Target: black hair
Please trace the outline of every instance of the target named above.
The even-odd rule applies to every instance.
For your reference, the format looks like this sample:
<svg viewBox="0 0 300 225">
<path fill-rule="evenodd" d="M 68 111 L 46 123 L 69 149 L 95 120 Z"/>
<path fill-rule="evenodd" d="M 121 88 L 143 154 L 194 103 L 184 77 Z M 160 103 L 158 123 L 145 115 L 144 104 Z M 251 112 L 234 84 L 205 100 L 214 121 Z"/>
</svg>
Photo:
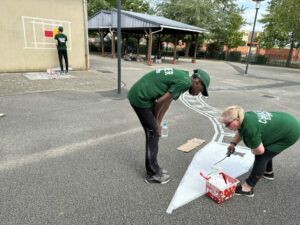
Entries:
<svg viewBox="0 0 300 225">
<path fill-rule="evenodd" d="M 63 27 L 61 26 L 59 26 L 58 30 L 61 32 L 63 32 Z"/>
<path fill-rule="evenodd" d="M 192 78 L 196 79 L 196 78 L 200 79 L 196 73 L 195 72 L 192 76 Z"/>
<path fill-rule="evenodd" d="M 197 74 L 198 70 L 199 69 L 194 69 L 193 72 L 194 72 L 192 76 L 192 78 L 196 79 L 197 77 L 200 81 L 200 79 Z"/>
</svg>

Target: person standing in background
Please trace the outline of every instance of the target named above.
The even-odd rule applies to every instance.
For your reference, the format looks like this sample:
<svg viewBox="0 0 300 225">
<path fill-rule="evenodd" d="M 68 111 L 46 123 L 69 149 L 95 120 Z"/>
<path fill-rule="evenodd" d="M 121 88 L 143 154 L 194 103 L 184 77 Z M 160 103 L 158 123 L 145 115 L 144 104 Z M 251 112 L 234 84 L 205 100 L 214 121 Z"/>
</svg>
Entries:
<svg viewBox="0 0 300 225">
<path fill-rule="evenodd" d="M 66 44 L 67 40 L 68 40 L 66 35 L 64 34 L 63 33 L 63 27 L 61 26 L 59 26 L 58 31 L 59 29 L 59 33 L 55 35 L 55 38 L 53 39 L 57 40 L 57 44 L 56 42 L 57 47 L 59 60 L 60 66 L 61 69 L 60 74 L 67 74 L 68 72 L 68 61 L 67 48 Z M 64 71 L 62 59 L 63 57 L 65 61 L 66 70 Z"/>
</svg>

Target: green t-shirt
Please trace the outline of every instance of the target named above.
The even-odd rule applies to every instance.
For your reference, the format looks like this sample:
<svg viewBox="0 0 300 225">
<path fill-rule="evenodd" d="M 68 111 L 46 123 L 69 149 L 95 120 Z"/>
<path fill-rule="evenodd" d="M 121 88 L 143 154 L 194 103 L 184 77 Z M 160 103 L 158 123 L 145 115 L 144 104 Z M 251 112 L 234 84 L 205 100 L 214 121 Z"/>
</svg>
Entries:
<svg viewBox="0 0 300 225">
<path fill-rule="evenodd" d="M 188 71 L 170 68 L 165 68 L 161 69 L 157 69 L 146 74 L 134 84 L 128 93 L 128 98 L 131 105 L 141 108 L 150 108 L 154 106 L 154 101 L 162 96 L 167 92 L 170 92 L 174 100 L 178 99 L 181 93 L 183 93 L 189 89 L 192 83 L 189 75 Z"/>
<path fill-rule="evenodd" d="M 66 43 L 67 41 L 68 40 L 66 35 L 61 33 L 55 35 L 55 40 L 57 40 L 57 49 L 67 49 Z"/>
<path fill-rule="evenodd" d="M 299 138 L 300 134 L 300 125 L 296 118 L 286 113 L 282 112 L 250 111 L 252 112 L 246 112 L 241 127 L 238 131 L 240 135 L 246 146 L 252 149 L 258 147 L 262 143 L 267 150 L 274 152 L 280 152 L 297 142 Z"/>
</svg>

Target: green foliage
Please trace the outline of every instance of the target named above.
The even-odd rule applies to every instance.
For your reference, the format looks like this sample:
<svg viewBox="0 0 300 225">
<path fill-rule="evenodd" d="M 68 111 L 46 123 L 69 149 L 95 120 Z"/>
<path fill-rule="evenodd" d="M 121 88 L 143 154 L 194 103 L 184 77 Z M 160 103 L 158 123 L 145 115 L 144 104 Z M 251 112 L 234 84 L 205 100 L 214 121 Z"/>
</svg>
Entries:
<svg viewBox="0 0 300 225">
<path fill-rule="evenodd" d="M 286 65 L 289 66 L 291 61 L 292 56 L 293 48 L 300 48 L 300 7 L 299 0 L 272 0 L 269 4 L 267 10 L 267 14 L 263 16 L 265 17 L 259 21 L 265 24 L 264 28 L 264 32 L 260 35 L 259 40 L 259 46 L 269 49 L 275 46 L 282 48 L 290 44 L 290 50 Z"/>
<path fill-rule="evenodd" d="M 143 0 L 123 0 L 121 1 L 122 5 L 123 6 L 121 6 L 123 10 L 131 11 L 136 12 L 148 12 L 150 7 L 148 2 Z"/>
<path fill-rule="evenodd" d="M 197 59 L 206 58 L 207 56 L 207 52 L 205 51 L 200 51 L 198 52 L 197 53 Z"/>
<path fill-rule="evenodd" d="M 117 4 L 116 6 L 117 1 L 115 0 L 87 0 L 88 8 L 88 15 L 89 17 L 93 15 L 101 10 L 116 8 L 117 8 Z M 144 0 L 122 0 L 121 3 L 121 9 L 124 10 L 138 12 L 148 12 L 150 8 L 148 1 Z"/>
<path fill-rule="evenodd" d="M 300 39 L 300 5 L 298 0 L 272 0 L 269 4 L 266 15 L 263 16 L 265 17 L 259 21 L 265 24 L 264 28 L 265 28 L 264 32 L 260 36 L 259 40 L 260 46 L 267 48 L 271 48 L 275 46 L 284 47 L 292 42 L 296 43 L 296 47 L 300 47 L 299 45 Z"/>
<path fill-rule="evenodd" d="M 162 3 L 158 5 L 156 14 L 159 14 L 168 18 L 188 24 L 203 28 L 209 30 L 210 34 L 205 37 L 229 46 L 229 48 L 237 47 L 238 45 L 242 44 L 242 34 L 239 30 L 245 22 L 241 15 L 240 15 L 243 11 L 243 9 L 239 9 L 234 0 L 162 0 Z M 202 35 L 200 42 L 204 40 Z"/>
<path fill-rule="evenodd" d="M 241 52 L 239 51 L 232 51 L 230 52 L 229 52 L 226 58 L 226 60 L 236 62 L 240 62 L 241 60 Z"/>
<path fill-rule="evenodd" d="M 263 65 L 267 63 L 268 58 L 264 55 L 256 55 L 255 58 L 255 64 Z"/>
<path fill-rule="evenodd" d="M 208 44 L 207 49 L 207 55 L 205 55 L 209 58 L 223 60 L 225 57 L 225 53 L 223 51 L 223 45 L 218 42 L 215 42 Z"/>
<path fill-rule="evenodd" d="M 88 17 L 92 16 L 93 15 L 99 11 L 103 9 L 108 9 L 112 8 L 112 6 L 108 1 L 102 0 L 87 0 L 87 5 Z"/>
</svg>

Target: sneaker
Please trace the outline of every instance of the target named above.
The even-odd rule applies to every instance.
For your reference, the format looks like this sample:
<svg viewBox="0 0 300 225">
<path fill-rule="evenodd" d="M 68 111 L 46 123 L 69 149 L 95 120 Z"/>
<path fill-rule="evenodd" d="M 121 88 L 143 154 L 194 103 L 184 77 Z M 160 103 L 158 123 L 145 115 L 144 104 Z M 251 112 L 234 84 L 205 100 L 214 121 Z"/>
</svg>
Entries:
<svg viewBox="0 0 300 225">
<path fill-rule="evenodd" d="M 60 71 L 60 75 L 63 75 L 64 73 L 64 71 Z"/>
<path fill-rule="evenodd" d="M 251 189 L 252 190 L 247 192 L 242 190 L 242 186 L 240 185 L 239 184 L 236 188 L 235 193 L 235 195 L 243 195 L 249 197 L 253 197 L 254 195 L 253 188 Z"/>
<path fill-rule="evenodd" d="M 268 180 L 274 180 L 274 173 L 272 172 L 266 172 L 263 174 L 263 178 L 267 179 Z"/>
<path fill-rule="evenodd" d="M 169 172 L 165 169 L 160 169 L 161 173 L 164 174 L 169 175 Z"/>
<path fill-rule="evenodd" d="M 6 114 L 0 113 L 0 117 L 4 117 L 5 115 Z"/>
<path fill-rule="evenodd" d="M 146 183 L 155 183 L 164 184 L 170 181 L 170 176 L 168 174 L 164 174 L 162 173 L 161 175 L 157 174 L 159 175 L 155 175 L 149 176 L 151 175 L 146 175 L 145 180 Z"/>
</svg>

